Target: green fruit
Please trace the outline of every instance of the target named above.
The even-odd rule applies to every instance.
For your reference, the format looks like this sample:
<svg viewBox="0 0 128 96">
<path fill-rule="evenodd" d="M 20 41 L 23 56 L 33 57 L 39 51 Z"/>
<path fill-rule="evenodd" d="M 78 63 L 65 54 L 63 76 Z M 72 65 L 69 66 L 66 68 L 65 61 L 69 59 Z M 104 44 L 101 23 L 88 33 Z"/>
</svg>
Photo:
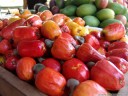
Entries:
<svg viewBox="0 0 128 96">
<path fill-rule="evenodd" d="M 64 0 L 64 6 L 71 5 L 73 4 L 73 0 Z"/>
<path fill-rule="evenodd" d="M 77 6 L 76 15 L 82 17 L 89 15 L 91 15 L 95 14 L 96 10 L 97 10 L 95 5 L 91 4 L 84 4 L 80 5 L 78 8 Z"/>
<path fill-rule="evenodd" d="M 91 27 L 95 27 L 99 26 L 100 22 L 95 16 L 86 16 L 82 18 L 84 19 L 82 20 L 85 20 L 86 25 L 93 26 Z"/>
<path fill-rule="evenodd" d="M 113 0 L 108 0 L 108 4 L 113 3 Z"/>
<path fill-rule="evenodd" d="M 128 9 L 127 11 L 124 15 L 127 19 L 127 23 L 128 21 Z"/>
<path fill-rule="evenodd" d="M 56 6 L 60 7 L 58 8 L 63 8 L 64 4 L 64 0 L 55 0 Z"/>
<path fill-rule="evenodd" d="M 115 14 L 113 10 L 108 8 L 103 9 L 99 10 L 96 14 L 96 17 L 101 21 L 108 19 L 113 19 L 115 16 Z"/>
<path fill-rule="evenodd" d="M 72 3 L 77 6 L 79 6 L 83 4 L 87 4 L 91 2 L 93 0 L 73 0 L 73 2 Z"/>
<path fill-rule="evenodd" d="M 60 9 L 60 13 L 64 14 L 68 16 L 74 16 L 76 12 L 77 7 L 73 5 L 67 5 L 69 6 L 64 7 L 66 8 Z"/>
<path fill-rule="evenodd" d="M 45 10 L 49 10 L 47 6 L 45 5 L 43 5 L 38 8 L 38 12 L 43 12 Z"/>
<path fill-rule="evenodd" d="M 119 20 L 113 19 L 109 19 L 102 21 L 99 26 L 102 28 L 103 28 L 108 25 L 112 23 L 118 22 L 119 23 L 123 23 Z"/>
<path fill-rule="evenodd" d="M 122 15 L 126 13 L 127 8 L 124 6 L 118 3 L 114 2 L 112 4 L 111 2 L 108 6 L 108 8 L 112 9 L 115 13 L 116 15 L 121 14 L 122 14 Z"/>
</svg>

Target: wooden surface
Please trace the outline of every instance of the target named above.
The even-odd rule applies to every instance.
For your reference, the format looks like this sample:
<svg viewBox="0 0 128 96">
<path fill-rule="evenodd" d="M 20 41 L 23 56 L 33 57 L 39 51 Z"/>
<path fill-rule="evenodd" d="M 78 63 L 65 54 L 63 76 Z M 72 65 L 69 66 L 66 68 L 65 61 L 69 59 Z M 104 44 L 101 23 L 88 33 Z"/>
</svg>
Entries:
<svg viewBox="0 0 128 96">
<path fill-rule="evenodd" d="M 44 94 L 43 94 L 39 91 L 33 86 L 29 84 L 28 83 L 21 80 L 13 74 L 6 70 L 0 66 L 0 96 L 48 96 Z M 128 72 L 126 75 L 125 73 L 125 78 L 126 82 L 125 86 L 118 92 L 114 93 L 112 93 L 112 96 L 128 96 Z"/>
<path fill-rule="evenodd" d="M 0 96 L 48 96 L 46 95 L 45 95 L 40 92 L 33 86 L 29 84 L 28 83 L 21 80 L 13 74 L 6 70 L 0 66 Z"/>
</svg>

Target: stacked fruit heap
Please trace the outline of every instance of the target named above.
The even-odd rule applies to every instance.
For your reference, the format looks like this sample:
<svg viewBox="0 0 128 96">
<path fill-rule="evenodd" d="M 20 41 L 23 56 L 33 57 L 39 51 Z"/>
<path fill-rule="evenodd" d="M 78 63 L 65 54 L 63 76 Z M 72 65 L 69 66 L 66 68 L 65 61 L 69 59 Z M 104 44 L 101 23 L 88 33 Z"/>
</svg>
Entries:
<svg viewBox="0 0 128 96">
<path fill-rule="evenodd" d="M 108 23 L 100 30 L 94 29 L 90 30 L 85 26 L 87 22 L 81 17 L 75 17 L 72 19 L 68 16 L 64 14 L 60 13 L 54 14 L 49 10 L 44 10 L 44 11 L 33 14 L 28 10 L 26 9 L 23 13 L 19 14 L 14 18 L 0 20 L 0 35 L 1 39 L 0 44 L 0 53 L 1 57 L 0 58 L 2 66 L 8 70 L 16 74 L 21 80 L 28 81 L 32 81 L 39 90 L 49 96 L 95 96 L 102 95 L 106 96 L 110 95 L 109 91 L 117 91 L 124 87 L 125 83 L 124 76 L 128 70 L 128 38 L 126 35 L 126 31 L 124 23 L 119 22 L 114 22 Z M 100 15 L 100 12 L 96 13 Z"/>
<path fill-rule="evenodd" d="M 61 13 L 66 15 L 72 18 L 76 17 L 80 17 L 84 19 L 87 25 L 95 27 L 105 27 L 107 24 L 115 22 L 120 22 L 120 20 L 124 23 L 122 24 L 126 24 L 128 17 L 127 5 L 127 1 L 123 0 L 114 0 L 114 3 L 113 0 L 65 0 L 51 0 L 49 4 L 49 6 L 42 4 L 39 3 L 35 4 L 34 9 L 36 13 L 45 10 L 52 10 L 50 11 L 54 14 L 57 13 Z"/>
</svg>

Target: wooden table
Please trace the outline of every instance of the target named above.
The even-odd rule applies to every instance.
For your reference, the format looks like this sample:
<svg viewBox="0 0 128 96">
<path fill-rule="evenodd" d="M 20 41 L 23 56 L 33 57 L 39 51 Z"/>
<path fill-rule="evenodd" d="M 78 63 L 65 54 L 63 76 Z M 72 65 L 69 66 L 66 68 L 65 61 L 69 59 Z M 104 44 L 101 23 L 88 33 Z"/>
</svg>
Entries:
<svg viewBox="0 0 128 96">
<path fill-rule="evenodd" d="M 21 80 L 13 74 L 2 67 L 0 65 L 0 96 L 48 96 L 42 93 L 33 86 L 28 83 Z M 128 96 L 128 73 L 126 74 L 125 75 L 126 85 L 117 93 L 112 93 L 112 96 Z"/>
</svg>

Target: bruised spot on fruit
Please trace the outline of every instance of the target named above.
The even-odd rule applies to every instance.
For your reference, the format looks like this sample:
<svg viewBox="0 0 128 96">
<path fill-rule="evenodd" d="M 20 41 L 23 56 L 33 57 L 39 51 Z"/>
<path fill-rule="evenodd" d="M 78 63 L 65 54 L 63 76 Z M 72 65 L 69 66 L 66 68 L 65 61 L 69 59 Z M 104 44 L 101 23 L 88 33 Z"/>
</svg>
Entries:
<svg viewBox="0 0 128 96">
<path fill-rule="evenodd" d="M 82 64 L 77 64 L 77 65 L 72 67 L 73 70 L 75 70 L 82 66 Z"/>
</svg>

